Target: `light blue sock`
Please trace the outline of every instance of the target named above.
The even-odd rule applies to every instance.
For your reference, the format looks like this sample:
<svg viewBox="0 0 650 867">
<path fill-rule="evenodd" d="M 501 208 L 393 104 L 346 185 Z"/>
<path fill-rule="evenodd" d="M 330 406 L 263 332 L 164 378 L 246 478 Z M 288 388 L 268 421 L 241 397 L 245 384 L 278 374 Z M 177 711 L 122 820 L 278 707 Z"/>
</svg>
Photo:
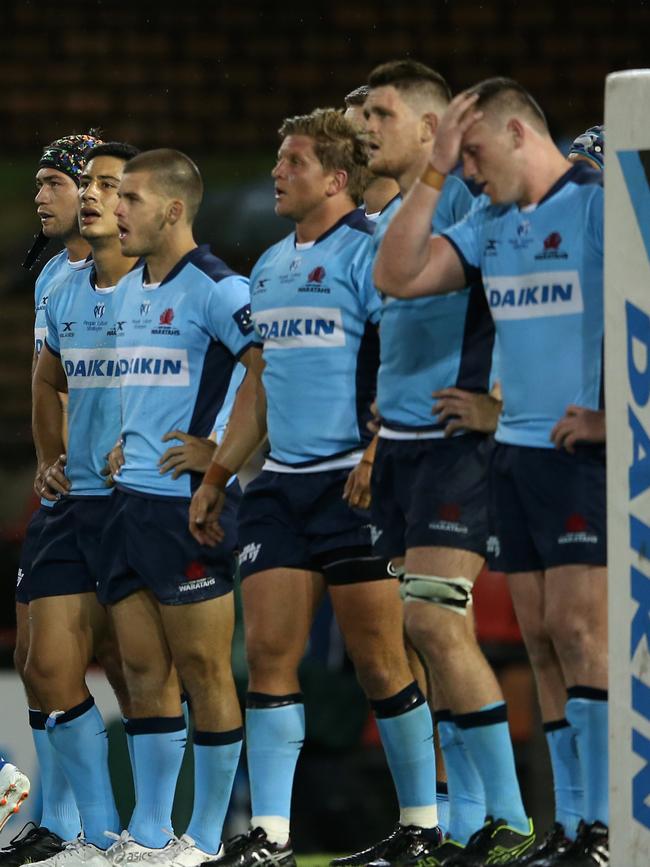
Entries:
<svg viewBox="0 0 650 867">
<path fill-rule="evenodd" d="M 46 828 L 64 840 L 73 840 L 81 830 L 80 818 L 73 791 L 58 760 L 58 756 L 51 743 L 45 727 L 47 715 L 38 710 L 29 709 L 29 719 L 35 749 L 38 761 L 41 790 L 42 813 L 39 825 Z"/>
<path fill-rule="evenodd" d="M 73 790 L 85 838 L 101 849 L 106 849 L 110 843 L 104 832 L 119 833 L 120 824 L 112 789 L 108 766 L 108 741 L 104 721 L 91 695 L 83 703 L 57 716 L 55 712 L 49 716 L 46 725 L 50 743 L 56 752 L 59 763 Z"/>
<path fill-rule="evenodd" d="M 441 781 L 436 781 L 436 798 L 438 817 L 438 826 L 445 837 L 449 830 L 450 808 L 447 782 Z"/>
<path fill-rule="evenodd" d="M 436 796 L 435 787 L 436 772 L 433 739 L 433 723 L 429 707 L 415 680 L 393 697 L 369 702 L 375 713 L 378 728 L 397 794 L 401 812 L 410 808 L 434 807 L 431 815 L 435 815 Z M 437 818 L 430 825 L 427 821 L 425 828 L 437 824 Z"/>
<path fill-rule="evenodd" d="M 137 842 L 149 848 L 162 848 L 170 841 L 165 829 L 172 830 L 171 816 L 177 781 L 183 759 L 186 741 L 186 732 L 184 718 L 180 717 L 158 717 L 127 720 L 127 730 L 133 737 L 133 748 L 136 801 L 128 830 Z"/>
<path fill-rule="evenodd" d="M 449 836 L 464 845 L 472 834 L 483 825 L 486 813 L 484 787 L 478 771 L 463 741 L 463 734 L 451 717 L 440 712 L 436 714 L 439 742 L 444 756 L 449 794 Z"/>
<path fill-rule="evenodd" d="M 582 783 L 582 775 L 577 746 L 577 730 L 565 719 L 549 722 L 543 724 L 551 760 L 555 798 L 555 821 L 562 824 L 569 839 L 575 838 L 579 821 L 584 815 L 584 791 Z"/>
<path fill-rule="evenodd" d="M 247 695 L 246 722 L 247 754 L 253 816 L 279 816 L 290 819 L 291 796 L 295 769 L 305 736 L 305 717 L 301 693 L 279 696 L 250 692 Z"/>
<path fill-rule="evenodd" d="M 223 825 L 229 804 L 234 780 L 239 762 L 243 740 L 243 729 L 239 728 L 231 731 L 217 733 L 194 731 L 194 802 L 192 816 L 186 832 L 202 851 L 215 855 L 220 848 Z"/>
<path fill-rule="evenodd" d="M 568 700 L 566 706 L 566 718 L 577 731 L 577 745 L 584 789 L 584 820 L 590 824 L 598 820 L 607 826 L 609 822 L 608 783 L 608 695 L 607 690 L 578 686 L 568 688 Z"/>
<path fill-rule="evenodd" d="M 504 819 L 513 828 L 520 833 L 529 833 L 529 821 L 523 806 L 515 765 L 513 750 L 507 720 L 507 709 L 504 702 L 498 702 L 481 707 L 478 711 L 455 716 L 454 721 L 461 731 L 464 743 L 482 781 L 484 789 L 486 814 L 496 819 Z"/>
</svg>

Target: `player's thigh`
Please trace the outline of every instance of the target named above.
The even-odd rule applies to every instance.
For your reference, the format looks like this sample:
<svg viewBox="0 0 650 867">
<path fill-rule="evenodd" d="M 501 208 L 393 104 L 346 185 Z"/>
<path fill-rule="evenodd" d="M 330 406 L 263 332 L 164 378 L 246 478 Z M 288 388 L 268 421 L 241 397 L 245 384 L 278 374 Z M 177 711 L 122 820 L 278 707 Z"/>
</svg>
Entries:
<svg viewBox="0 0 650 867">
<path fill-rule="evenodd" d="M 433 546 L 429 547 L 422 546 L 411 548 L 407 551 L 404 562 L 406 574 L 434 575 L 443 578 L 451 578 L 462 577 L 472 582 L 476 580 L 484 564 L 484 557 L 476 552 L 454 548 Z"/>
<path fill-rule="evenodd" d="M 172 658 L 158 604 L 150 590 L 138 590 L 111 606 L 110 613 L 125 671 L 128 680 L 140 675 L 156 676 L 162 681 L 166 681 L 173 668 Z"/>
<path fill-rule="evenodd" d="M 22 675 L 29 648 L 29 607 L 27 603 L 16 602 L 15 610 L 16 620 L 16 641 L 14 655 L 14 659 L 17 671 L 22 678 Z"/>
<path fill-rule="evenodd" d="M 231 649 L 235 618 L 234 594 L 232 592 L 200 602 L 183 605 L 158 605 L 165 635 L 175 663 L 182 678 L 186 665 L 203 665 L 207 662 L 216 667 L 224 666 L 230 669 Z"/>
<path fill-rule="evenodd" d="M 324 595 L 325 587 L 323 576 L 319 573 L 307 570 L 276 568 L 249 575 L 242 583 L 242 597 L 247 653 L 250 662 L 261 662 L 266 658 L 283 658 L 297 665 L 304 652 L 315 613 Z"/>
<path fill-rule="evenodd" d="M 397 579 L 392 578 L 381 580 L 372 580 L 346 584 L 330 585 L 329 590 L 334 611 L 348 650 L 353 657 L 368 647 L 376 648 L 377 653 L 382 655 L 387 652 L 405 656 L 403 629 L 402 607 Z"/>
<path fill-rule="evenodd" d="M 84 678 L 86 669 L 93 656 L 93 628 L 101 608 L 94 593 L 39 597 L 31 602 L 29 608 L 29 641 L 28 668 L 34 673 L 49 677 Z"/>
</svg>

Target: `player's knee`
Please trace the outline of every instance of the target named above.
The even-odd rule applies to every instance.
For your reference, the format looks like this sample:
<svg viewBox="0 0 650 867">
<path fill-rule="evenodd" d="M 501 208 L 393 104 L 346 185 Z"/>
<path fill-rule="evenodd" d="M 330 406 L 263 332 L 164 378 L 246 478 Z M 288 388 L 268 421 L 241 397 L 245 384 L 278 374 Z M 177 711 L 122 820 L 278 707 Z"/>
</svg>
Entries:
<svg viewBox="0 0 650 867">
<path fill-rule="evenodd" d="M 289 643 L 277 640 L 274 636 L 248 633 L 246 643 L 246 652 L 248 668 L 251 674 L 263 674 L 269 672 L 295 670 L 302 656 L 303 648 L 298 649 Z"/>
<path fill-rule="evenodd" d="M 547 618 L 546 627 L 552 639 L 555 650 L 559 657 L 564 660 L 582 659 L 591 654 L 599 642 L 586 619 L 579 614 L 567 612 Z"/>
<path fill-rule="evenodd" d="M 14 668 L 23 682 L 25 679 L 24 673 L 28 654 L 28 644 L 18 641 L 14 650 L 13 658 Z"/>
<path fill-rule="evenodd" d="M 405 602 L 414 601 L 425 602 L 464 617 L 472 598 L 472 581 L 463 577 L 450 578 L 419 574 L 407 573 L 404 578 L 402 594 Z"/>
</svg>

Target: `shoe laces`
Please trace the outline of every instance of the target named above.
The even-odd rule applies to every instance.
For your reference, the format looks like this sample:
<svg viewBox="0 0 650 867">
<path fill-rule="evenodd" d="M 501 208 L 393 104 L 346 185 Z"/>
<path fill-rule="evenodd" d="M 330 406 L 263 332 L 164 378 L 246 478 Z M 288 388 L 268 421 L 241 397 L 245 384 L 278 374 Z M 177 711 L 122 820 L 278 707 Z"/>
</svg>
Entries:
<svg viewBox="0 0 650 867">
<path fill-rule="evenodd" d="M 251 843 L 256 842 L 256 837 L 261 835 L 254 834 L 258 830 L 263 830 L 255 828 L 244 834 L 238 834 L 229 839 L 226 844 L 226 850 L 228 854 L 237 854 L 243 852 Z"/>
</svg>

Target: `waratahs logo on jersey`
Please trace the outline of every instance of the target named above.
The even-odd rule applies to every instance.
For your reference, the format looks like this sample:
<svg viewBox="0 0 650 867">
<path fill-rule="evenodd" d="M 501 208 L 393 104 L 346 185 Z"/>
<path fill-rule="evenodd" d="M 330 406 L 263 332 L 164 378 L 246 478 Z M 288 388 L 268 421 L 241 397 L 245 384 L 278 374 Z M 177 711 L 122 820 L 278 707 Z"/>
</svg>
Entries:
<svg viewBox="0 0 650 867">
<path fill-rule="evenodd" d="M 582 313 L 584 308 L 579 272 L 575 270 L 544 272 L 519 275 L 503 276 L 486 276 L 484 280 L 488 301 L 492 315 L 495 320 L 518 320 L 577 314 Z"/>
<path fill-rule="evenodd" d="M 317 266 L 311 270 L 307 277 L 307 281 L 305 285 L 299 287 L 297 291 L 303 293 L 307 293 L 330 294 L 330 288 L 321 284 L 326 276 L 326 269 L 322 266 Z"/>
<path fill-rule="evenodd" d="M 539 260 L 546 259 L 568 259 L 568 253 L 560 248 L 562 244 L 562 237 L 559 232 L 553 231 L 544 239 L 542 252 L 535 255 L 535 259 Z"/>
<path fill-rule="evenodd" d="M 253 314 L 256 331 L 263 340 L 265 350 L 281 350 L 311 348 L 334 348 L 344 346 L 346 341 L 340 308 L 314 307 L 289 307 L 264 310 Z"/>
<path fill-rule="evenodd" d="M 155 335 L 174 336 L 178 336 L 181 330 L 171 327 L 175 316 L 173 308 L 169 307 L 164 310 L 160 315 L 159 320 L 159 326 L 155 328 L 151 329 L 151 334 Z"/>
</svg>

